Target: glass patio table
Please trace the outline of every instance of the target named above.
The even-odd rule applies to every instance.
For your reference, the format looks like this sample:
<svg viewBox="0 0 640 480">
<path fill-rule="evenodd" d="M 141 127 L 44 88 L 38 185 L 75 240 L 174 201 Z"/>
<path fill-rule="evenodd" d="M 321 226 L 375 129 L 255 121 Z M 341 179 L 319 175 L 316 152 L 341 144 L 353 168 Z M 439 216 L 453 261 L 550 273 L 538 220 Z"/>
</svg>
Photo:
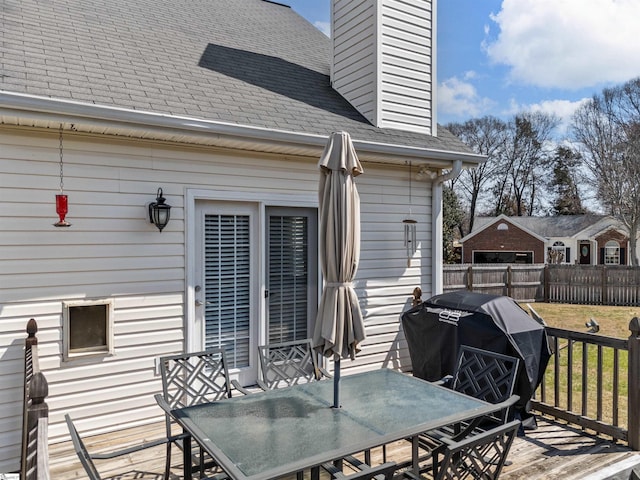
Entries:
<svg viewBox="0 0 640 480">
<path fill-rule="evenodd" d="M 246 395 L 195 406 L 172 410 L 172 416 L 216 461 L 234 480 L 268 480 L 316 467 L 324 463 L 460 421 L 470 419 L 496 410 L 493 405 L 390 369 L 382 369 L 342 377 L 340 384 L 341 408 L 333 408 L 333 381 L 327 380 Z M 185 461 L 185 479 L 191 478 L 190 466 Z"/>
</svg>

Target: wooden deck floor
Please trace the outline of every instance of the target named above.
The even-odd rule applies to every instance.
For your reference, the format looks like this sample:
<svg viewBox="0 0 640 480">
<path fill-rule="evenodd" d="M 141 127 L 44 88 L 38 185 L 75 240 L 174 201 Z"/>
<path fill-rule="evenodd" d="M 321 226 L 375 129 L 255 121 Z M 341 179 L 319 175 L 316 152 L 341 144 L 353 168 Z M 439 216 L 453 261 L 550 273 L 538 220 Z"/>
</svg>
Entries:
<svg viewBox="0 0 640 480">
<path fill-rule="evenodd" d="M 582 479 L 588 475 L 603 471 L 607 467 L 636 457 L 640 463 L 640 453 L 629 450 L 625 445 L 614 444 L 603 438 L 590 435 L 572 426 L 538 416 L 538 430 L 527 431 L 525 436 L 517 438 L 509 455 L 510 465 L 506 466 L 501 476 L 501 480 L 541 480 L 545 479 L 562 480 Z M 165 447 L 161 446 L 115 460 L 96 460 L 97 467 L 105 480 L 159 480 L 163 478 Z M 153 425 L 131 429 L 115 433 L 85 438 L 88 450 L 93 453 L 126 446 L 161 437 L 164 431 L 164 422 Z M 50 446 L 50 464 L 51 478 L 55 480 L 66 480 L 87 478 L 69 442 Z M 410 450 L 408 442 L 398 442 L 387 449 L 389 459 L 400 462 L 410 459 Z M 175 449 L 172 465 L 172 479 L 181 479 L 182 465 L 180 452 Z M 374 462 L 380 461 L 381 450 L 373 451 Z"/>
</svg>

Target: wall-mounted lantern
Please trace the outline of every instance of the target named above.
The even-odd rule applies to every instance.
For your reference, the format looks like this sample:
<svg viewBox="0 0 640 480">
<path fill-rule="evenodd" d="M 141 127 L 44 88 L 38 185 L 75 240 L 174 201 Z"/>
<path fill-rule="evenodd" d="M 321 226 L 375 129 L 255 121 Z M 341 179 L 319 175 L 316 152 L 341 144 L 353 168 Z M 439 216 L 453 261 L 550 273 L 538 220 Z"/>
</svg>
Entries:
<svg viewBox="0 0 640 480">
<path fill-rule="evenodd" d="M 165 203 L 166 200 L 163 196 L 162 188 L 159 188 L 157 192 L 157 197 L 155 202 L 150 203 L 148 207 L 150 224 L 151 222 L 158 228 L 160 232 L 165 228 L 169 221 L 170 217 L 170 212 L 171 206 Z"/>
</svg>

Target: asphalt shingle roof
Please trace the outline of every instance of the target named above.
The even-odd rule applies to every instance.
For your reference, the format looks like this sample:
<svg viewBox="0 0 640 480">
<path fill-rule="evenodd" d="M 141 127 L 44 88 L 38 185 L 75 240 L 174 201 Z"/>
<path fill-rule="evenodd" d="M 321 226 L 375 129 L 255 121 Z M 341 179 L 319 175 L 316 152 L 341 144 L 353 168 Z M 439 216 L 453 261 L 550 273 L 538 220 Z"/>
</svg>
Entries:
<svg viewBox="0 0 640 480">
<path fill-rule="evenodd" d="M 326 135 L 335 130 L 348 130 L 354 139 L 469 153 L 467 148 L 445 129 L 439 128 L 438 137 L 373 127 L 329 85 L 331 41 L 290 8 L 262 0 L 190 0 L 183 2 L 164 0 L 3 0 L 1 5 L 0 90 L 75 101 L 280 130 Z"/>
<path fill-rule="evenodd" d="M 545 238 L 556 237 L 570 237 L 592 226 L 606 217 L 602 215 L 584 214 L 586 215 L 564 215 L 549 217 L 521 216 L 514 216 L 508 217 L 510 221 L 535 233 Z M 476 217 L 474 224 L 474 233 L 495 220 L 495 217 Z"/>
</svg>

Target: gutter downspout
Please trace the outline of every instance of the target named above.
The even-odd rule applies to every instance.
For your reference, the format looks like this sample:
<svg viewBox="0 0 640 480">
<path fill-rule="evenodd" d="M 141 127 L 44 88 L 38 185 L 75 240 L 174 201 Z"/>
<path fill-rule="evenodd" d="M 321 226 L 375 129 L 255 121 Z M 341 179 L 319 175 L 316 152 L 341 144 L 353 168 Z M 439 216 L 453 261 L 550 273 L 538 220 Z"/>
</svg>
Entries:
<svg viewBox="0 0 640 480">
<path fill-rule="evenodd" d="M 443 183 L 459 175 L 462 169 L 462 160 L 455 160 L 451 169 L 447 173 L 440 175 L 433 179 L 432 184 L 432 284 L 432 295 L 443 294 L 443 276 L 442 272 L 443 266 L 443 233 L 442 229 L 443 215 Z"/>
</svg>

